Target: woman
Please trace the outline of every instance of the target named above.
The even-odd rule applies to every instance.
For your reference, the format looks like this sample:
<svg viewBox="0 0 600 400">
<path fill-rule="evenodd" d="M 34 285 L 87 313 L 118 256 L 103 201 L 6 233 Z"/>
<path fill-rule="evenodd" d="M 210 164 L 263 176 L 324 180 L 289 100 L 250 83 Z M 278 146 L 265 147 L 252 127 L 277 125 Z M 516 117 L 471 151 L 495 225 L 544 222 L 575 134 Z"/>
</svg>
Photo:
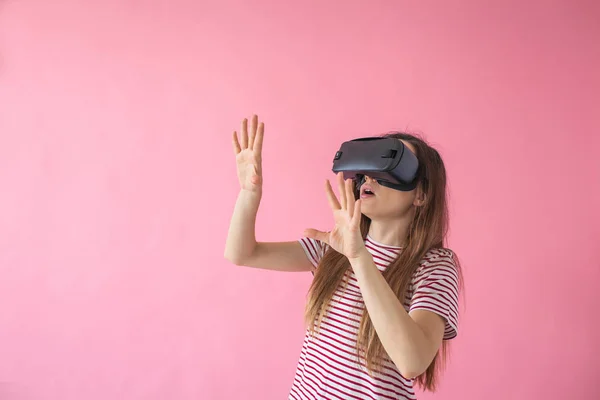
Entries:
<svg viewBox="0 0 600 400">
<path fill-rule="evenodd" d="M 255 221 L 262 194 L 262 172 L 261 153 L 265 126 L 253 115 L 249 131 L 247 118 L 243 120 L 239 139 L 236 131 L 233 135 L 233 145 L 241 189 L 233 212 L 224 256 L 237 265 L 284 271 L 312 271 L 314 276 L 309 292 L 306 314 L 307 331 L 288 399 L 415 399 L 414 382 L 426 390 L 435 390 L 438 372 L 448 341 L 457 335 L 460 279 L 460 266 L 454 253 L 445 247 L 448 220 L 445 167 L 438 152 L 421 139 L 403 132 L 385 135 L 400 140 L 419 160 L 418 184 L 414 190 L 405 191 L 389 188 L 366 176 L 358 182 L 343 179 L 342 174 L 337 174 L 338 198 L 327 180 L 325 192 L 336 223 L 330 232 L 306 229 L 305 236 L 296 241 L 278 242 L 257 242 L 255 236 Z"/>
</svg>

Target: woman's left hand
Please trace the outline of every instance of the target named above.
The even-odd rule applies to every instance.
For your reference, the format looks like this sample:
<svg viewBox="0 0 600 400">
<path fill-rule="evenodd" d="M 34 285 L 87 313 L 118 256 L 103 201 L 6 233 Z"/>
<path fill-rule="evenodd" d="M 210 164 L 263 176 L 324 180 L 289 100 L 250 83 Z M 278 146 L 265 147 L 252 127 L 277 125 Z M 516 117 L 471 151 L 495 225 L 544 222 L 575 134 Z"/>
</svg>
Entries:
<svg viewBox="0 0 600 400">
<path fill-rule="evenodd" d="M 324 242 L 338 252 L 344 255 L 350 260 L 357 258 L 367 251 L 365 245 L 360 229 L 361 213 L 361 199 L 355 200 L 353 190 L 353 181 L 349 179 L 344 181 L 343 175 L 340 171 L 337 176 L 340 198 L 339 202 L 334 192 L 328 179 L 326 182 L 326 193 L 333 213 L 335 224 L 334 228 L 329 232 L 324 232 L 313 229 L 306 229 L 305 236 Z"/>
</svg>

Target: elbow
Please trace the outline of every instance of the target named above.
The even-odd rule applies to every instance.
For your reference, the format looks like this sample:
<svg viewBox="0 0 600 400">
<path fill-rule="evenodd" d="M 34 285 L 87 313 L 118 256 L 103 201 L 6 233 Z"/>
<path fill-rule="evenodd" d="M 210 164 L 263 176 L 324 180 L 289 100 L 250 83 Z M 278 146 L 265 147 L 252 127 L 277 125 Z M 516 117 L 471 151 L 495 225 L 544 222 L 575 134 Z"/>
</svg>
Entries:
<svg viewBox="0 0 600 400">
<path fill-rule="evenodd" d="M 401 363 L 395 362 L 396 365 L 401 375 L 406 379 L 410 380 L 415 379 L 427 371 L 428 365 L 424 365 L 424 363 L 419 362 L 415 362 Z"/>
<path fill-rule="evenodd" d="M 239 255 L 230 253 L 226 250 L 224 254 L 224 258 L 231 263 L 237 266 L 243 266 L 244 264 L 244 260 Z"/>
<path fill-rule="evenodd" d="M 243 266 L 245 265 L 243 261 L 239 259 L 235 258 L 232 258 L 226 257 L 224 258 L 232 264 L 236 266 Z"/>
<path fill-rule="evenodd" d="M 224 252 L 224 258 L 231 263 L 237 266 L 251 266 L 255 259 L 255 255 L 256 245 L 250 248 L 247 248 L 230 244 L 226 244 Z"/>
</svg>

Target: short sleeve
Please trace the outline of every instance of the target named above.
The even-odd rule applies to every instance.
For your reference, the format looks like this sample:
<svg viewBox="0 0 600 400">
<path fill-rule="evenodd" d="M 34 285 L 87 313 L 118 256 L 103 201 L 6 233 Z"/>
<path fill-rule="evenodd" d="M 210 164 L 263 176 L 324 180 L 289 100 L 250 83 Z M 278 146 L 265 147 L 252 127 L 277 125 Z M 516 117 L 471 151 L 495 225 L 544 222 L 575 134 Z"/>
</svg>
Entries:
<svg viewBox="0 0 600 400">
<path fill-rule="evenodd" d="M 301 237 L 299 241 L 303 248 L 308 258 L 315 268 L 317 267 L 326 250 L 326 245 L 322 242 L 318 240 L 305 237 Z"/>
<path fill-rule="evenodd" d="M 457 336 L 458 328 L 459 300 L 458 302 L 459 288 L 458 271 L 451 252 L 444 250 L 437 249 L 428 254 L 415 274 L 412 284 L 412 297 L 409 311 L 421 309 L 431 311 L 443 317 L 446 323 L 445 326 L 444 339 L 448 340 Z"/>
</svg>

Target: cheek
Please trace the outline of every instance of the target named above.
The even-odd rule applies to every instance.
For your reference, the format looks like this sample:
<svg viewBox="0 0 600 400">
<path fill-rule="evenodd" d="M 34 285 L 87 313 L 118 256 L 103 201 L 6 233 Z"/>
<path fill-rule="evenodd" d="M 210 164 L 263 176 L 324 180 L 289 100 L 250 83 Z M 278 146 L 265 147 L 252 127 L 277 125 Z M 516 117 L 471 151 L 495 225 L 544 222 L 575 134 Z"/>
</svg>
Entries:
<svg viewBox="0 0 600 400">
<path fill-rule="evenodd" d="M 387 200 L 386 202 L 396 209 L 402 211 L 409 209 L 413 204 L 415 197 L 414 192 L 405 192 L 393 190 L 394 191 L 386 194 Z"/>
</svg>

